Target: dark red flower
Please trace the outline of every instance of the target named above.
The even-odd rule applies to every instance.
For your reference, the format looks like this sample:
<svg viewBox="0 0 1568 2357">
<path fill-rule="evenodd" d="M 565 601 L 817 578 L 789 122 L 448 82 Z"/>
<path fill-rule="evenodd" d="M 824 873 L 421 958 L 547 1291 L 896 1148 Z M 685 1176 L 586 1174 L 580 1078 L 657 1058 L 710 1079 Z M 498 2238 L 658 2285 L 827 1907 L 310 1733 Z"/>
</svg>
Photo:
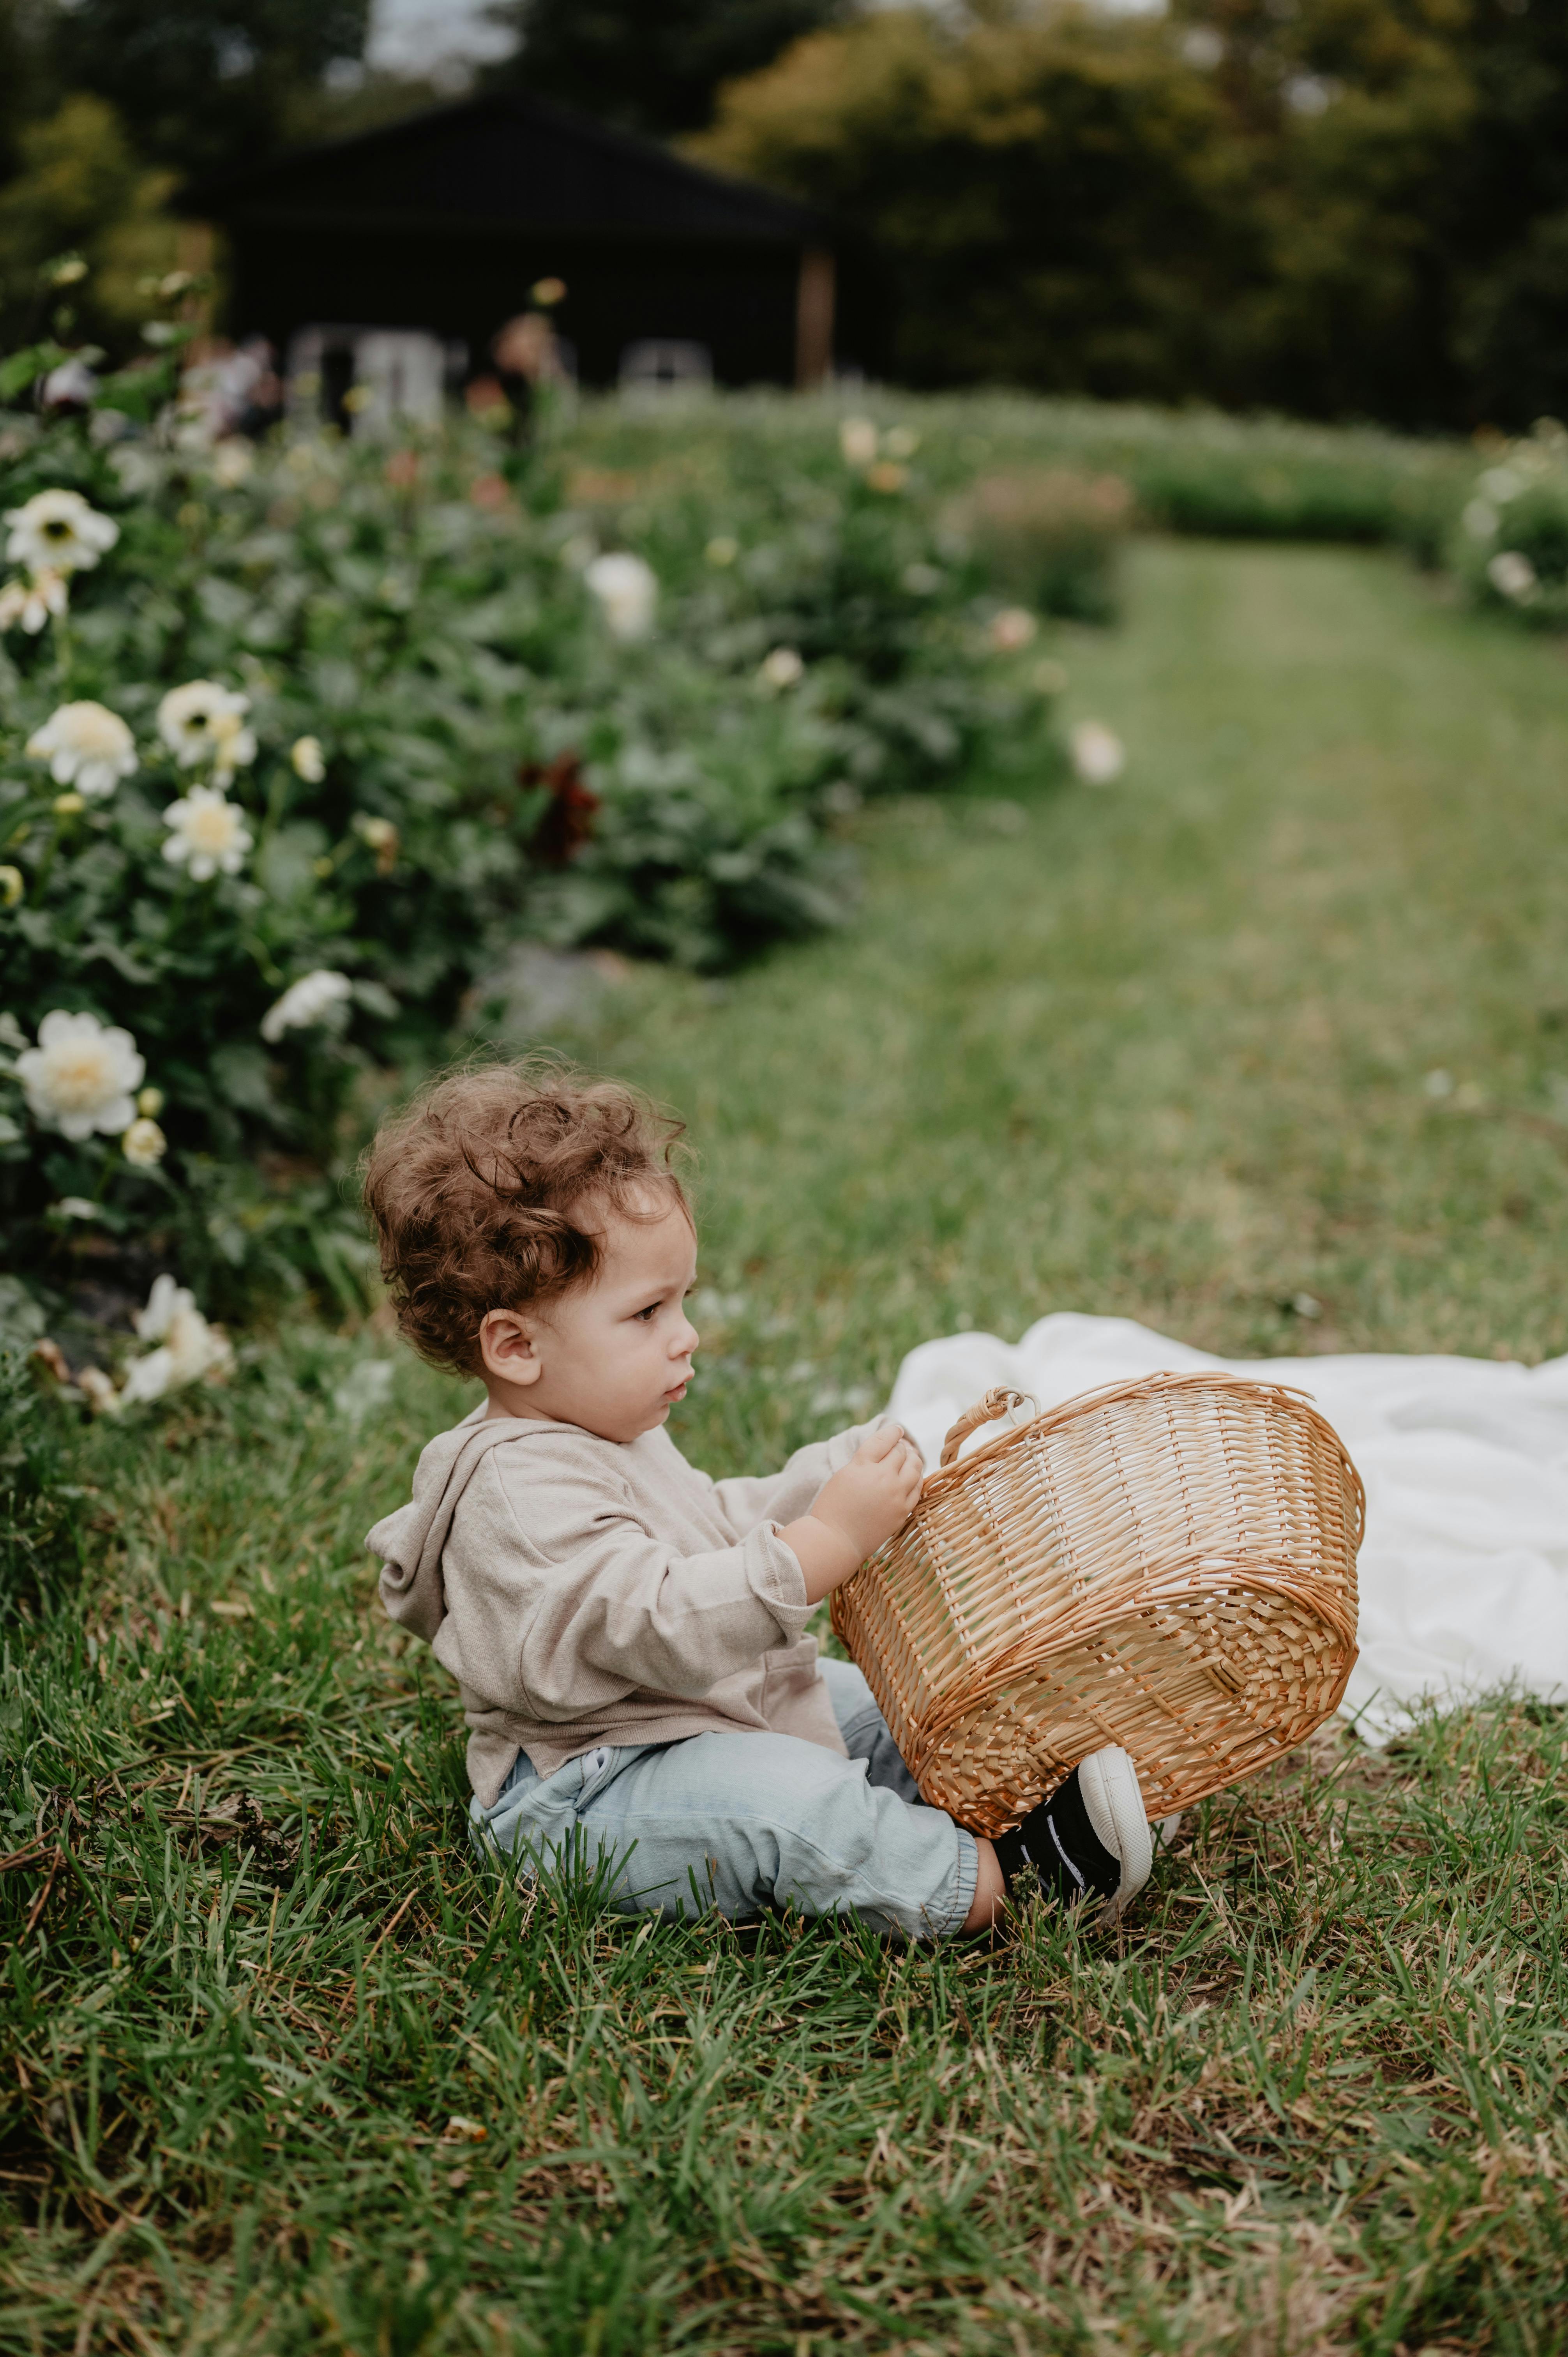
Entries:
<svg viewBox="0 0 1568 2357">
<path fill-rule="evenodd" d="M 558 867 L 567 866 L 592 838 L 601 801 L 583 782 L 581 759 L 575 751 L 565 751 L 549 765 L 532 762 L 521 765 L 518 782 L 526 789 L 546 788 L 551 797 L 531 839 L 530 849 L 542 865 Z"/>
</svg>

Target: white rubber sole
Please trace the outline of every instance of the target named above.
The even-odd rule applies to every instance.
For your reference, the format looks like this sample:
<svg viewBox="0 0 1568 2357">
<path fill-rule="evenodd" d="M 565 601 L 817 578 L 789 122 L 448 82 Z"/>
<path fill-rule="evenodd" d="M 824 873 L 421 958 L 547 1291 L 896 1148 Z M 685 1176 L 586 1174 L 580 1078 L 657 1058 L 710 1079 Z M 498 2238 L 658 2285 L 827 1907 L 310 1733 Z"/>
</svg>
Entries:
<svg viewBox="0 0 1568 2357">
<path fill-rule="evenodd" d="M 1105 1904 L 1110 1910 L 1118 1911 L 1146 1884 L 1153 1864 L 1153 1837 L 1132 1757 L 1119 1746 L 1107 1746 L 1084 1759 L 1079 1765 L 1079 1786 L 1090 1824 L 1105 1848 L 1121 1862 L 1122 1873 L 1118 1889 Z"/>
</svg>

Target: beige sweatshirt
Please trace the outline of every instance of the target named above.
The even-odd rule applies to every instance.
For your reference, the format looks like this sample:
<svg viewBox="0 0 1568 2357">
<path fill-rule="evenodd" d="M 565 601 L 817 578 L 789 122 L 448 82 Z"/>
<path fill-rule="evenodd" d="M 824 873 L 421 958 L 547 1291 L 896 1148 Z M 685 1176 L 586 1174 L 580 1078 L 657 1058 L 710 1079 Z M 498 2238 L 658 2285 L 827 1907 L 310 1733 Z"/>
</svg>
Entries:
<svg viewBox="0 0 1568 2357">
<path fill-rule="evenodd" d="M 781 1731 L 844 1751 L 811 1639 L 802 1633 L 810 1611 L 800 1564 L 777 1528 L 806 1513 L 829 1477 L 850 1460 L 870 1425 L 800 1449 L 774 1477 L 714 1481 L 688 1464 L 662 1427 L 620 1445 L 571 1426 L 532 1418 L 487 1419 L 483 1405 L 422 1451 L 411 1501 L 372 1528 L 366 1544 L 385 1560 L 379 1588 L 389 1615 L 425 1638 L 458 1683 L 468 1724 L 467 1774 L 481 1805 L 493 1803 L 521 1749 L 542 1776 L 596 1746 L 664 1743 L 712 1730 Z"/>
</svg>

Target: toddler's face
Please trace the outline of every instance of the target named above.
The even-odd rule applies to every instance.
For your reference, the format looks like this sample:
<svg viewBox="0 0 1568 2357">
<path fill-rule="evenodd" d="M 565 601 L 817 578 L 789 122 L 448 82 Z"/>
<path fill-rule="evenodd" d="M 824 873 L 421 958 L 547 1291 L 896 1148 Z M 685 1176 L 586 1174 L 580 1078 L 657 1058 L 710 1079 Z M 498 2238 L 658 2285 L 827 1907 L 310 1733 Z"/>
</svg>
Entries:
<svg viewBox="0 0 1568 2357">
<path fill-rule="evenodd" d="M 685 1391 L 699 1338 L 685 1313 L 684 1301 L 695 1277 L 696 1244 L 691 1223 L 677 1203 L 653 1219 L 631 1220 L 610 1212 L 605 1222 L 602 1267 L 592 1284 L 574 1288 L 542 1310 L 490 1311 L 479 1331 L 493 1415 L 539 1415 L 578 1426 L 607 1439 L 627 1442 L 663 1423 Z"/>
</svg>

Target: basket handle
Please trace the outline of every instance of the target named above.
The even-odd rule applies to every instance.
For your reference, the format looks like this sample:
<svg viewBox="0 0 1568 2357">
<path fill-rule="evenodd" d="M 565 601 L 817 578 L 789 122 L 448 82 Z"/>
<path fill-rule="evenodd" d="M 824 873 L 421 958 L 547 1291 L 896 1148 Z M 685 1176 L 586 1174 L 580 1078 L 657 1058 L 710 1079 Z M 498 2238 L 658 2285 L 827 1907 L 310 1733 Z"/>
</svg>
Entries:
<svg viewBox="0 0 1568 2357">
<path fill-rule="evenodd" d="M 1034 1405 L 1031 1395 L 1010 1388 L 998 1386 L 989 1390 L 983 1399 L 956 1420 L 947 1433 L 940 1454 L 940 1466 L 944 1469 L 955 1459 L 963 1442 L 982 1425 L 998 1419 L 1027 1403 Z"/>
</svg>

